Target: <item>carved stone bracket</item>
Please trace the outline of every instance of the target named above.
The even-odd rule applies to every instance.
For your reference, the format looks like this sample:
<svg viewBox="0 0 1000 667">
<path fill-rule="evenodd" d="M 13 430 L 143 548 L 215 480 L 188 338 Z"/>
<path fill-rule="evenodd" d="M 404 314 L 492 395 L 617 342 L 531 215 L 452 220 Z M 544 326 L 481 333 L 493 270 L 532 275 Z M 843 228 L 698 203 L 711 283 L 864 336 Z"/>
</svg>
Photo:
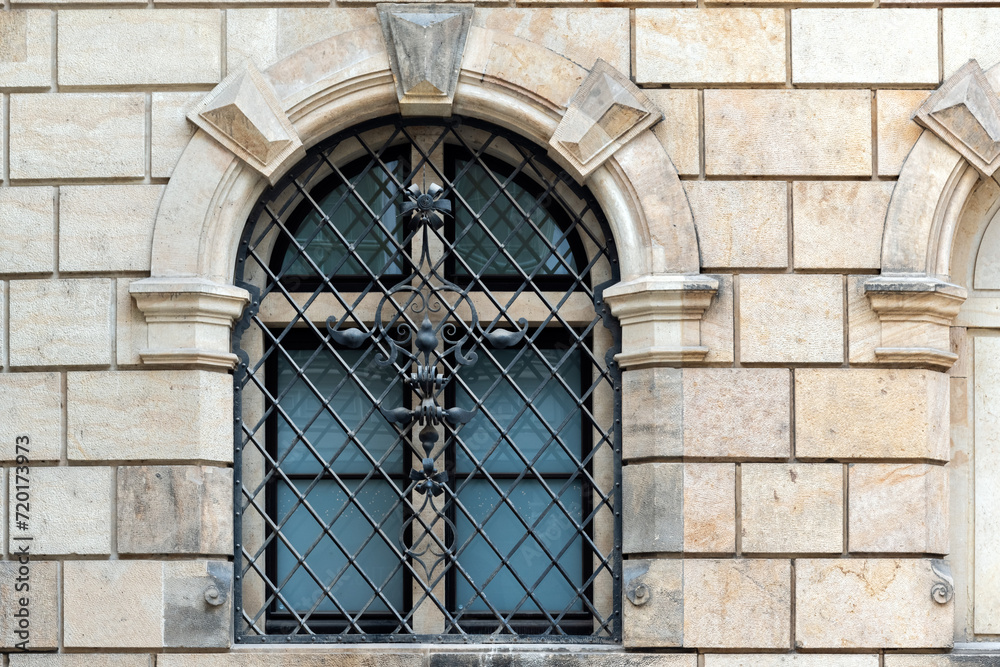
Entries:
<svg viewBox="0 0 1000 667">
<path fill-rule="evenodd" d="M 401 114 L 405 116 L 425 115 L 436 116 L 450 116 L 464 51 L 473 13 L 473 4 L 380 4 L 377 9 L 396 86 Z"/>
<path fill-rule="evenodd" d="M 950 349 L 950 325 L 968 295 L 964 288 L 932 278 L 881 276 L 866 281 L 865 291 L 873 309 L 881 320 L 881 345 L 875 349 L 875 356 L 880 361 L 939 370 L 948 370 L 958 358 Z"/>
<path fill-rule="evenodd" d="M 615 285 L 605 290 L 603 296 L 622 325 L 622 352 L 615 356 L 621 367 L 633 369 L 662 366 L 672 366 L 703 360 L 709 350 L 701 344 L 701 320 L 719 286 L 717 279 L 706 276 L 649 276 Z"/>
<path fill-rule="evenodd" d="M 273 177 L 282 173 L 281 166 L 299 159 L 302 153 L 302 142 L 287 116 L 273 89 L 252 64 L 248 61 L 224 79 L 187 117 L 247 164 L 274 182 Z"/>
<path fill-rule="evenodd" d="M 990 178 L 1000 165 L 1000 99 L 976 60 L 970 60 L 943 83 L 924 103 L 915 113 L 914 120 L 934 133 L 964 157 L 986 178 Z"/>
<path fill-rule="evenodd" d="M 148 278 L 131 283 L 129 289 L 147 323 L 147 348 L 139 352 L 144 365 L 188 365 L 233 368 L 239 359 L 231 351 L 230 331 L 233 323 L 241 314 L 250 297 L 246 290 L 230 285 L 224 285 L 198 278 Z"/>
<path fill-rule="evenodd" d="M 550 155 L 573 172 L 581 181 L 602 164 L 618 149 L 641 132 L 663 119 L 662 113 L 643 91 L 634 85 L 628 77 L 603 60 L 598 59 L 591 71 L 572 98 L 563 117 L 550 140 Z"/>
</svg>

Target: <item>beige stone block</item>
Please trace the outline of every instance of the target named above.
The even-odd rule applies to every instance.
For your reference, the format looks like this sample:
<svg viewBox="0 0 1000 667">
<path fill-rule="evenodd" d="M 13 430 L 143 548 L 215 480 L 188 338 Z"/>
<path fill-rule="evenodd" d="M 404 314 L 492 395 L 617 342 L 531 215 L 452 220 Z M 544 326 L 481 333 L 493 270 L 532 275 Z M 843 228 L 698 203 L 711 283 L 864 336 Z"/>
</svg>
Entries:
<svg viewBox="0 0 1000 667">
<path fill-rule="evenodd" d="M 684 493 L 684 463 L 642 463 L 625 466 L 622 471 L 622 521 L 623 527 L 622 550 L 625 553 L 681 552 L 684 545 L 683 507 Z"/>
<path fill-rule="evenodd" d="M 721 560 L 685 559 L 684 564 L 684 647 L 740 649 L 788 649 L 790 641 L 791 597 L 791 566 L 788 560 L 725 559 Z"/>
<path fill-rule="evenodd" d="M 933 570 L 930 559 L 882 559 L 799 559 L 796 563 L 796 647 L 803 649 L 926 648 L 951 646 L 954 604 L 940 604 L 932 599 L 931 590 L 941 579 Z"/>
<path fill-rule="evenodd" d="M 1000 18 L 994 8 L 948 8 L 943 11 L 943 47 L 944 79 L 949 77 L 970 59 L 976 59 L 985 70 L 1000 61 L 1000 38 L 996 37 L 1000 29 Z"/>
<path fill-rule="evenodd" d="M 540 8 L 477 8 L 473 17 L 473 26 L 502 31 L 541 45 L 572 60 L 589 70 L 600 57 L 619 70 L 627 74 L 630 70 L 630 23 L 628 8 L 589 7 L 584 9 Z"/>
<path fill-rule="evenodd" d="M 871 276 L 848 276 L 847 281 L 848 335 L 849 359 L 851 364 L 876 362 L 875 349 L 881 345 L 881 323 L 865 293 L 864 285 Z"/>
<path fill-rule="evenodd" d="M 740 340 L 741 361 L 745 363 L 838 363 L 844 361 L 843 300 L 843 278 L 838 275 L 791 275 L 787 274 L 755 275 L 744 274 L 739 279 Z"/>
<path fill-rule="evenodd" d="M 793 185 L 793 209 L 794 263 L 796 269 L 880 269 L 882 233 L 889 201 L 895 182 L 798 182 Z"/>
<path fill-rule="evenodd" d="M 248 60 L 262 71 L 278 59 L 277 50 L 279 8 L 248 8 L 226 9 L 226 48 L 227 72 L 235 71 L 243 63 Z"/>
<path fill-rule="evenodd" d="M 863 90 L 706 90 L 704 94 L 706 171 L 710 175 L 849 175 L 866 176 L 872 173 L 871 107 L 870 92 Z"/>
<path fill-rule="evenodd" d="M 796 457 L 806 459 L 915 459 L 948 460 L 948 426 L 949 422 L 948 377 L 941 373 L 919 369 L 795 369 Z"/>
<path fill-rule="evenodd" d="M 931 9 L 905 9 L 838 8 L 792 10 L 792 83 L 938 84 L 938 69 L 937 12 Z"/>
<path fill-rule="evenodd" d="M 0 187 L 0 273 L 47 273 L 54 270 L 55 257 L 54 189 L 50 187 Z"/>
<path fill-rule="evenodd" d="M 948 509 L 949 503 L 947 470 L 942 466 L 922 464 L 851 464 L 849 474 L 849 548 L 852 552 L 875 553 L 895 552 L 902 553 L 948 553 Z"/>
<path fill-rule="evenodd" d="M 169 177 L 193 134 L 197 128 L 187 120 L 187 114 L 205 97 L 205 93 L 153 93 L 151 113 L 151 168 L 153 177 Z M 258 10 L 229 10 L 233 11 L 260 11 Z"/>
<path fill-rule="evenodd" d="M 52 31 L 52 16 L 50 11 L 30 9 L 5 11 L 0 16 L 0 89 L 50 88 L 52 81 L 51 51 Z"/>
<path fill-rule="evenodd" d="M 69 373 L 68 378 L 68 456 L 70 460 L 195 460 L 232 462 L 232 380 L 228 374 L 203 371 L 164 370 L 160 371 L 105 371 Z"/>
<path fill-rule="evenodd" d="M 993 652 L 978 652 L 974 654 L 912 654 L 886 653 L 884 661 L 884 667 L 994 667 L 1000 660 L 1000 654 Z"/>
<path fill-rule="evenodd" d="M 149 9 L 96 9 L 61 12 L 58 17 L 58 80 L 60 86 L 124 86 L 217 83 L 221 77 L 222 11 L 215 9 L 179 9 L 166 12 Z"/>
<path fill-rule="evenodd" d="M 15 467 L 11 469 L 9 491 L 9 550 L 15 553 L 21 537 L 31 537 L 31 554 L 70 555 L 110 554 L 111 545 L 112 498 L 113 494 L 112 469 L 107 467 L 45 467 L 31 466 L 26 481 L 18 477 Z M 17 493 L 26 491 L 18 486 L 28 486 L 28 529 L 21 529 L 17 522 L 24 519 L 17 516 Z"/>
<path fill-rule="evenodd" d="M 622 424 L 623 460 L 651 457 L 683 456 L 682 426 L 683 392 L 681 369 L 659 368 L 644 368 L 624 370 L 622 377 Z"/>
<path fill-rule="evenodd" d="M 786 79 L 785 54 L 785 11 L 778 9 L 729 8 L 721 9 L 636 9 L 635 29 L 636 67 L 636 82 L 640 84 L 651 83 L 784 83 Z"/>
<path fill-rule="evenodd" d="M 630 559 L 623 563 L 623 640 L 626 648 L 651 647 L 676 647 L 684 644 L 683 605 L 683 561 L 678 559 L 671 560 L 657 559 Z"/>
<path fill-rule="evenodd" d="M 733 654 L 706 654 L 704 667 L 879 667 L 879 655 L 840 654 Z"/>
<path fill-rule="evenodd" d="M 113 561 L 64 561 L 63 635 L 64 645 L 68 648 L 149 648 L 162 646 L 163 570 L 161 562 L 134 560 L 117 560 Z"/>
<path fill-rule="evenodd" d="M 697 229 L 702 267 L 761 268 L 785 268 L 788 264 L 788 227 L 787 185 L 783 182 L 763 181 L 688 181 L 684 184 Z"/>
<path fill-rule="evenodd" d="M 788 369 L 685 368 L 683 372 L 683 434 L 684 456 L 695 457 L 784 458 L 790 456 L 790 379 Z"/>
<path fill-rule="evenodd" d="M 841 553 L 844 544 L 843 525 L 844 498 L 843 489 L 843 467 L 839 464 L 763 464 L 743 463 L 742 468 L 742 551 L 748 553 Z"/>
<path fill-rule="evenodd" d="M 380 25 L 375 8 L 355 8 L 323 7 L 321 8 L 283 8 L 278 10 L 276 39 L 277 57 L 284 57 L 301 48 L 353 30 Z"/>
<path fill-rule="evenodd" d="M 690 553 L 727 553 L 735 551 L 735 464 L 725 463 L 684 463 L 683 480 L 683 535 L 684 551 Z"/>
<path fill-rule="evenodd" d="M 1000 398 L 1000 338 L 977 336 L 974 343 L 974 379 L 972 387 L 974 442 L 972 507 L 974 529 L 972 579 L 974 586 L 973 628 L 976 633 L 1000 634 L 1000 558 L 996 546 L 1000 540 L 1000 514 L 997 510 L 1000 491 Z"/>
<path fill-rule="evenodd" d="M 912 119 L 913 114 L 928 97 L 929 92 L 920 90 L 880 90 L 876 92 L 878 175 L 893 176 L 898 174 L 906 157 L 923 130 Z"/>
<path fill-rule="evenodd" d="M 116 281 L 116 350 L 117 362 L 119 366 L 136 366 L 141 364 L 140 352 L 148 347 L 147 331 L 148 327 L 143 314 L 129 292 L 129 286 L 133 280 L 119 277 Z"/>
<path fill-rule="evenodd" d="M 665 120 L 653 126 L 652 130 L 664 147 L 679 174 L 683 176 L 691 176 L 700 174 L 699 142 L 700 128 L 698 105 L 698 91 L 693 89 L 651 89 L 642 91 L 662 110 Z"/>
<path fill-rule="evenodd" d="M 719 280 L 719 287 L 716 295 L 702 317 L 701 322 L 701 341 L 709 350 L 704 359 L 705 363 L 732 363 L 735 359 L 734 351 L 735 327 L 734 300 L 734 281 L 732 275 L 724 274 L 711 276 Z"/>
<path fill-rule="evenodd" d="M 233 469 L 198 466 L 119 467 L 117 481 L 117 531 L 119 552 L 152 554 L 167 553 L 228 554 L 232 551 Z"/>
<path fill-rule="evenodd" d="M 163 185 L 105 185 L 101 186 L 63 186 L 60 191 L 59 240 L 59 262 L 61 271 L 148 271 L 150 267 L 150 256 L 155 218 L 160 198 L 164 189 Z"/>
<path fill-rule="evenodd" d="M 58 609 L 58 563 L 19 556 L 12 553 L 9 561 L 0 562 L 0 597 L 4 602 L 0 612 L 0 647 L 39 650 L 56 649 L 58 645 L 59 614 Z M 26 621 L 27 629 L 21 624 Z"/>
<path fill-rule="evenodd" d="M 27 655 L 14 653 L 10 657 L 10 667 L 151 667 L 151 656 L 139 654 L 116 654 L 98 653 L 76 654 L 47 654 Z"/>
<path fill-rule="evenodd" d="M 964 327 L 958 327 L 952 326 L 950 330 L 951 351 L 956 354 L 958 358 L 949 370 L 947 374 L 953 378 L 962 378 L 969 377 L 972 366 L 972 357 L 973 337 L 968 335 L 968 329 Z"/>
<path fill-rule="evenodd" d="M 9 287 L 10 309 L 10 362 L 12 366 L 64 366 L 103 365 L 111 363 L 112 329 L 112 281 L 108 279 L 13 280 Z"/>
<path fill-rule="evenodd" d="M 143 94 L 127 93 L 116 94 L 102 93 L 60 94 L 15 94 L 10 97 L 9 171 L 12 179 L 143 177 L 145 169 L 144 146 L 145 122 L 145 100 Z"/>
<path fill-rule="evenodd" d="M 61 381 L 58 373 L 10 373 L 0 375 L 0 461 L 14 461 L 19 453 L 24 454 L 25 450 L 17 451 L 17 438 L 26 437 L 27 441 L 20 442 L 28 448 L 27 456 L 32 461 L 58 460 L 61 450 L 61 434 L 62 400 Z"/>
</svg>

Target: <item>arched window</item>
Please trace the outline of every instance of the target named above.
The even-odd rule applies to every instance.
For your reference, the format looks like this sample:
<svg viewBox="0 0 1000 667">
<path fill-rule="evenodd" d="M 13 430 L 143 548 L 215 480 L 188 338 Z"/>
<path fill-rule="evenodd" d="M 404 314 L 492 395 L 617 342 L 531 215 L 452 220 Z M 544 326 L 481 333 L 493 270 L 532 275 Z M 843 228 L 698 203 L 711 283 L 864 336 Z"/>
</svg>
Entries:
<svg viewBox="0 0 1000 667">
<path fill-rule="evenodd" d="M 602 290 L 618 281 L 617 261 L 607 223 L 592 197 L 546 157 L 542 149 L 495 127 L 466 119 L 388 119 L 355 128 L 320 143 L 276 185 L 264 192 L 245 226 L 235 280 L 260 296 L 234 329 L 234 350 L 246 363 L 236 372 L 236 641 L 412 641 L 431 636 L 443 641 L 620 641 L 620 390 L 613 356 L 619 349 L 618 327 L 603 305 Z"/>
</svg>

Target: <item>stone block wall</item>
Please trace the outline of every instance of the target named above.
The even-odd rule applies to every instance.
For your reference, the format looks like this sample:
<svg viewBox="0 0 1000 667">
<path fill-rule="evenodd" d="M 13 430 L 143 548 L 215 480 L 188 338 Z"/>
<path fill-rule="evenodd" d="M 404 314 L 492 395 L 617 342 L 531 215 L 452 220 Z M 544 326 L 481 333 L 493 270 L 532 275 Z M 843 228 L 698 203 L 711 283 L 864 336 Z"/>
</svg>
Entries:
<svg viewBox="0 0 1000 667">
<path fill-rule="evenodd" d="M 249 61 L 262 70 L 320 40 L 379 25 L 373 3 L 358 0 L 249 2 L 6 0 L 0 15 L 0 176 L 0 452 L 7 498 L 0 569 L 0 651 L 9 667 L 258 667 L 394 664 L 574 664 L 650 667 L 936 667 L 979 663 L 948 655 L 954 634 L 948 556 L 949 377 L 940 369 L 879 361 L 880 329 L 863 284 L 882 270 L 884 221 L 900 170 L 922 129 L 909 119 L 929 94 L 971 57 L 986 67 L 1000 59 L 1000 6 L 954 7 L 947 0 L 868 3 L 725 2 L 485 2 L 477 4 L 472 26 L 514 34 L 589 70 L 599 58 L 630 77 L 665 114 L 652 131 L 674 163 L 697 231 L 700 272 L 718 279 L 719 288 L 701 321 L 702 361 L 626 369 L 623 378 L 624 647 L 630 652 L 523 648 L 494 652 L 394 646 L 391 651 L 336 647 L 232 651 L 232 382 L 226 370 L 186 362 L 153 367 L 141 359 L 150 334 L 129 286 L 151 275 L 154 231 L 163 193 L 196 127 L 185 116 L 229 73 Z M 18 549 L 31 544 L 31 656 L 18 653 Z M 30 480 L 30 521 L 22 529 L 15 514 L 25 476 Z M 196 239 L 176 253 L 225 251 Z"/>
</svg>

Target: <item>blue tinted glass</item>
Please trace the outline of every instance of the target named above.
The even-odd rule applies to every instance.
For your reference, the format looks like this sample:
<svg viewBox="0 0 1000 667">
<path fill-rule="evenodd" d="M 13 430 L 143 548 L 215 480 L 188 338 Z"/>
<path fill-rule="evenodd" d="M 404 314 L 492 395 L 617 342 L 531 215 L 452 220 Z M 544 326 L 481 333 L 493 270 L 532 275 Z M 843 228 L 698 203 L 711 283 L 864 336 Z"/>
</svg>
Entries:
<svg viewBox="0 0 1000 667">
<path fill-rule="evenodd" d="M 578 482 L 571 483 L 560 497 L 566 512 L 554 505 L 550 496 L 537 481 L 521 480 L 510 492 L 509 501 L 528 525 L 534 527 L 534 536 L 525 538 L 526 529 L 489 483 L 483 480 L 469 481 L 457 497 L 476 523 L 485 522 L 484 530 L 497 551 L 490 547 L 460 510 L 456 522 L 457 545 L 469 544 L 458 556 L 463 568 L 493 606 L 500 610 L 512 611 L 525 595 L 525 587 L 534 590 L 534 597 L 546 611 L 557 612 L 567 609 L 578 611 L 583 609 L 583 604 L 573 588 L 582 586 L 584 577 L 581 555 L 582 541 L 572 523 L 582 521 L 582 485 Z M 456 599 L 458 604 L 471 611 L 489 611 L 488 607 L 462 574 L 456 575 Z M 517 609 L 522 613 L 540 612 L 539 604 L 529 599 Z M 558 493 L 565 480 L 550 480 L 548 484 L 553 493 Z M 512 481 L 496 480 L 497 485 L 504 491 L 511 488 Z M 509 560 L 490 581 L 485 583 L 501 563 L 501 555 Z M 550 564 L 557 560 L 567 577 Z M 515 573 L 525 585 L 518 583 Z M 499 506 L 490 518 L 485 518 Z"/>
<path fill-rule="evenodd" d="M 358 612 L 375 596 L 373 588 L 365 580 L 362 573 L 380 589 L 395 609 L 402 608 L 404 580 L 399 558 L 388 543 L 397 545 L 404 515 L 398 494 L 387 482 L 370 480 L 359 489 L 359 481 L 347 481 L 346 486 L 355 494 L 356 504 L 350 503 L 344 491 L 333 481 L 320 481 L 307 497 L 307 501 L 319 517 L 319 521 L 302 505 L 296 508 L 282 528 L 282 533 L 301 555 L 323 534 L 324 525 L 330 525 L 330 531 L 340 542 L 343 550 L 326 534 L 305 559 L 316 580 L 300 565 L 281 589 L 282 596 L 297 610 L 311 609 L 318 599 L 324 598 L 317 608 L 322 611 L 339 611 L 332 601 L 324 596 L 317 578 L 325 587 L 337 579 L 330 592 L 344 610 Z M 280 540 L 277 552 L 277 581 L 281 583 L 298 562 Z M 287 485 L 278 484 L 278 520 L 287 515 L 296 502 L 295 495 Z M 385 611 L 387 605 L 377 598 L 366 610 Z M 354 564 L 336 578 L 347 563 L 345 552 L 357 556 Z M 373 535 L 377 523 L 385 537 Z M 366 519 L 357 505 L 364 508 L 371 520 Z"/>
<path fill-rule="evenodd" d="M 389 175 L 376 166 L 363 175 L 354 179 L 355 193 L 345 196 L 348 187 L 342 184 L 335 188 L 318 203 L 323 215 L 312 207 L 295 232 L 295 238 L 301 244 L 307 244 L 305 250 L 325 275 L 368 275 L 362 266 L 361 261 L 375 274 L 399 275 L 403 265 L 398 252 L 381 227 L 390 230 L 398 243 L 402 238 L 396 199 L 398 190 Z M 293 246 L 289 246 L 281 268 L 291 275 L 315 275 L 315 271 Z M 403 177 L 401 161 L 390 161 L 385 164 L 398 180 Z M 354 256 L 332 229 L 331 225 L 338 230 L 346 242 L 356 244 Z M 383 227 L 373 223 L 374 216 L 379 216 Z M 317 235 L 317 227 L 323 227 Z"/>
<path fill-rule="evenodd" d="M 498 250 L 498 245 L 490 237 L 487 230 L 501 243 L 508 254 L 524 272 L 530 275 L 537 270 L 537 275 L 569 275 L 564 262 L 573 268 L 572 253 L 568 240 L 561 239 L 564 233 L 551 215 L 530 192 L 513 182 L 488 205 L 489 200 L 496 195 L 499 188 L 480 164 L 474 162 L 455 184 L 455 188 L 473 211 L 459 203 L 455 212 L 456 226 L 456 249 L 474 275 L 520 275 L 506 256 L 502 254 L 490 259 Z M 468 166 L 468 161 L 458 160 L 456 173 L 460 173 Z M 525 213 L 538 229 L 538 233 L 525 220 Z M 502 174 L 495 174 L 502 184 L 508 179 Z M 458 266 L 456 272 L 466 274 L 464 267 Z"/>
<path fill-rule="evenodd" d="M 375 461 L 384 461 L 383 466 L 393 473 L 401 471 L 404 445 L 397 438 L 397 433 L 360 389 L 362 385 L 376 397 L 385 396 L 382 403 L 393 406 L 403 406 L 403 387 L 393 369 L 384 369 L 374 363 L 374 356 L 370 351 L 353 375 L 345 382 L 346 370 L 332 355 L 321 352 L 305 368 L 305 375 L 319 393 L 318 397 L 302 377 L 298 376 L 285 357 L 278 357 L 278 393 L 288 390 L 281 399 L 281 407 L 325 462 L 334 459 L 333 470 L 338 473 L 365 473 L 373 467 L 357 445 L 361 442 Z M 322 465 L 299 438 L 287 420 L 279 415 L 277 433 L 279 458 L 289 452 L 281 465 L 287 473 L 306 473 L 316 471 Z M 314 350 L 288 350 L 287 354 L 300 368 L 314 354 Z M 339 355 L 353 368 L 363 353 L 359 350 L 339 350 Z M 336 413 L 344 426 L 357 434 L 353 441 L 331 413 Z M 320 397 L 329 401 L 329 408 L 324 408 Z"/>
<path fill-rule="evenodd" d="M 516 455 L 510 443 L 514 443 L 528 462 L 535 461 L 534 468 L 543 473 L 573 472 L 577 467 L 567 449 L 579 459 L 582 439 L 582 420 L 578 407 L 578 394 L 581 383 L 581 353 L 555 349 L 544 349 L 539 352 L 526 348 L 518 361 L 513 361 L 519 350 L 493 350 L 495 357 L 505 370 L 502 374 L 484 357 L 478 363 L 462 369 L 461 374 L 469 390 L 459 387 L 457 393 L 459 407 L 471 410 L 475 403 L 469 391 L 483 401 L 472 420 L 457 433 L 469 453 L 459 447 L 456 456 L 457 471 L 472 472 L 475 465 L 469 454 L 491 473 L 517 473 L 525 468 L 524 460 Z M 501 437 L 501 432 L 486 415 L 486 410 L 507 434 L 507 438 Z M 555 367 L 565 357 L 555 373 L 562 378 L 562 382 L 552 376 L 549 366 Z M 528 407 L 514 385 L 530 400 L 535 412 Z"/>
</svg>

